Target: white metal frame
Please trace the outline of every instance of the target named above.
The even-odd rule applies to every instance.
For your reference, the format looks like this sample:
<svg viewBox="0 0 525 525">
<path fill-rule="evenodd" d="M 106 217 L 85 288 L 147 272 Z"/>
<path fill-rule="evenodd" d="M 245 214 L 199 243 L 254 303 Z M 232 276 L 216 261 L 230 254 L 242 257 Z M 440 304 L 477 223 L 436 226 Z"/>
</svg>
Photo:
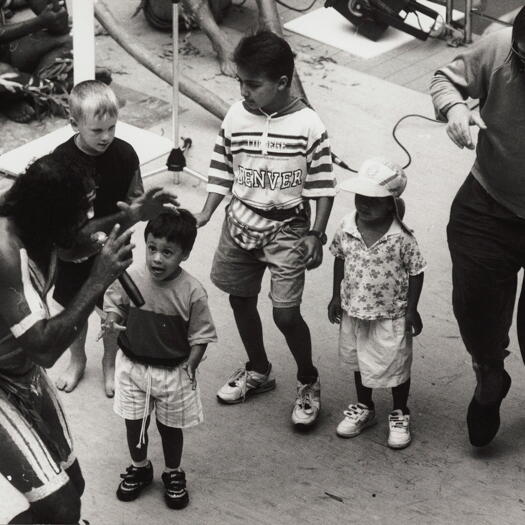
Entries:
<svg viewBox="0 0 525 525">
<path fill-rule="evenodd" d="M 180 140 L 179 109 L 179 47 L 179 0 L 172 0 L 172 78 L 172 130 L 173 144 L 174 148 L 180 148 Z M 207 177 L 189 167 L 185 166 L 182 171 L 202 181 L 207 182 Z M 145 177 L 157 174 L 168 170 L 165 166 L 143 175 Z M 175 182 L 179 183 L 179 173 L 175 171 Z"/>
</svg>

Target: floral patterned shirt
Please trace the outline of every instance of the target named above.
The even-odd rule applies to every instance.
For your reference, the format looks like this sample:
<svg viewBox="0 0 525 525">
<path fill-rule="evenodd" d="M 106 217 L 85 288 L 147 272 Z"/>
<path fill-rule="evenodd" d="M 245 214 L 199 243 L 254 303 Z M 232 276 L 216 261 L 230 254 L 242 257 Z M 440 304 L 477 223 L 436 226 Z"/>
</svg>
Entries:
<svg viewBox="0 0 525 525">
<path fill-rule="evenodd" d="M 330 246 L 331 253 L 336 257 L 344 259 L 344 277 L 341 283 L 341 306 L 350 316 L 366 320 L 385 319 L 395 319 L 405 315 L 407 306 L 408 286 L 409 277 L 422 273 L 426 267 L 426 263 L 420 251 L 415 237 L 404 231 L 396 219 L 385 234 L 371 246 L 367 247 L 356 225 L 356 213 L 352 212 L 343 218 Z"/>
</svg>

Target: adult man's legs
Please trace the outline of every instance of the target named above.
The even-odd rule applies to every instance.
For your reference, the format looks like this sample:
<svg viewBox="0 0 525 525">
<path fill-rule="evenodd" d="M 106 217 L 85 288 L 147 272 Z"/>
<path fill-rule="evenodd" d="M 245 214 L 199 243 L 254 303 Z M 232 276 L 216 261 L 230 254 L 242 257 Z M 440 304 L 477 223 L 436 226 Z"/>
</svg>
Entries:
<svg viewBox="0 0 525 525">
<path fill-rule="evenodd" d="M 68 483 L 52 494 L 40 500 L 31 503 L 30 507 L 33 518 L 37 523 L 62 524 L 79 524 L 81 507 L 80 496 L 72 482 Z"/>
<path fill-rule="evenodd" d="M 449 247 L 453 265 L 452 275 L 453 285 L 453 308 L 466 349 L 472 356 L 477 383 L 476 389 L 468 410 L 467 419 L 470 442 L 476 446 L 484 446 L 493 439 L 500 427 L 499 408 L 510 387 L 510 377 L 504 369 L 503 361 L 508 343 L 516 290 L 517 274 L 520 267 L 519 260 L 514 250 L 519 244 L 517 236 L 523 228 L 515 228 L 520 220 L 493 200 L 473 177 L 469 176 L 459 191 L 452 205 L 450 220 L 447 230 Z"/>
<path fill-rule="evenodd" d="M 80 516 L 80 498 L 84 488 L 84 481 L 77 461 L 73 459 L 70 437 L 62 408 L 54 395 L 54 390 L 43 372 L 36 371 L 31 382 L 36 390 L 30 402 L 32 411 L 29 415 L 33 418 L 33 411 L 38 419 L 27 419 L 6 395 L 0 394 L 0 454 L 2 458 L 0 469 L 5 477 L 9 476 L 10 482 L 19 492 L 23 493 L 30 504 L 30 510 L 35 523 L 78 523 Z"/>
</svg>

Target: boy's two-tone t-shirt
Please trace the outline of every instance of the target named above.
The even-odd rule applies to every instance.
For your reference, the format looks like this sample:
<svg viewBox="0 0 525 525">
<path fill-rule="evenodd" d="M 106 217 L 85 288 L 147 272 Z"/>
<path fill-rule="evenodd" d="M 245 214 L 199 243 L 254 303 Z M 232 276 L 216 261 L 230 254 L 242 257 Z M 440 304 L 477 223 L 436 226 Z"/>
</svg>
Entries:
<svg viewBox="0 0 525 525">
<path fill-rule="evenodd" d="M 121 349 L 130 359 L 150 365 L 172 367 L 177 366 L 188 358 L 192 345 L 216 343 L 217 337 L 208 304 L 206 291 L 198 281 L 183 269 L 175 278 L 165 281 L 154 280 L 145 265 L 134 265 L 128 271 L 145 300 L 145 304 L 139 308 L 134 306 L 118 281 L 114 282 L 108 289 L 104 297 L 104 311 L 116 313 L 124 320 L 126 330 L 120 334 L 118 341 Z"/>
<path fill-rule="evenodd" d="M 226 195 L 230 194 L 250 206 L 263 210 L 292 208 L 302 203 L 305 198 L 335 197 L 335 178 L 333 172 L 329 139 L 325 128 L 315 111 L 298 101 L 293 110 L 280 114 L 269 115 L 248 111 L 241 102 L 235 103 L 227 113 L 218 135 L 211 161 L 207 188 L 208 192 Z"/>
<path fill-rule="evenodd" d="M 426 263 L 420 251 L 417 241 L 414 236 L 406 232 L 394 218 L 388 232 L 371 246 L 367 247 L 356 225 L 356 213 L 354 212 L 345 216 L 337 230 L 329 249 L 333 255 L 344 260 L 344 277 L 341 283 L 341 306 L 350 316 L 365 320 L 386 319 L 395 319 L 406 315 L 409 276 L 416 276 L 426 269 Z"/>
</svg>

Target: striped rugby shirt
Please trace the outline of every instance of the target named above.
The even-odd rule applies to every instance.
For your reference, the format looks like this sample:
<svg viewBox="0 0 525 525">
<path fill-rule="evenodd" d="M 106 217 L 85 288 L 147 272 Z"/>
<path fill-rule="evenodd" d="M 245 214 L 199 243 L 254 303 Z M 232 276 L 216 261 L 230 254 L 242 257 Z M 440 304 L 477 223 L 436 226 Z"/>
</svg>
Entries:
<svg viewBox="0 0 525 525">
<path fill-rule="evenodd" d="M 304 198 L 335 197 L 335 179 L 332 166 L 330 145 L 326 129 L 316 113 L 299 100 L 297 100 L 283 112 L 270 115 L 248 111 L 240 101 L 232 105 L 225 117 L 218 135 L 210 165 L 207 192 L 225 195 L 231 194 L 248 205 L 264 210 L 292 208 L 302 203 Z"/>
</svg>

